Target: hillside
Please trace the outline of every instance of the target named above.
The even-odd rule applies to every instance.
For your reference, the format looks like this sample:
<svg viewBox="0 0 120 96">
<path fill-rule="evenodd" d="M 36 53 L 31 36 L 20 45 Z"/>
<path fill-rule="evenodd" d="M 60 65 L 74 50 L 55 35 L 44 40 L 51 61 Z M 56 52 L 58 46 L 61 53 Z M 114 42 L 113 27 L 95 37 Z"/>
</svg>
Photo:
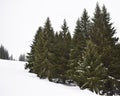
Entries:
<svg viewBox="0 0 120 96">
<path fill-rule="evenodd" d="M 1 60 L 0 58 L 0 96 L 99 96 L 87 90 L 80 90 L 79 87 L 73 87 L 67 86 L 60 84 L 53 83 L 48 81 L 47 79 L 43 80 L 44 79 L 39 79 L 35 74 L 29 73 L 27 72 L 29 71 L 24 69 L 25 62 L 13 61 Z"/>
</svg>

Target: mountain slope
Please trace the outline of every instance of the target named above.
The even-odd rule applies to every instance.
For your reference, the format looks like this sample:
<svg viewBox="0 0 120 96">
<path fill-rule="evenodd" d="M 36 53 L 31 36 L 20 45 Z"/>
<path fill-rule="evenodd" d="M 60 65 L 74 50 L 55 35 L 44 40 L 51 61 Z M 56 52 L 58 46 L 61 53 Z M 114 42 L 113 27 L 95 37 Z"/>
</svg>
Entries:
<svg viewBox="0 0 120 96">
<path fill-rule="evenodd" d="M 28 72 L 28 71 L 24 69 L 24 66 L 25 62 L 13 61 L 1 60 L 0 58 L 0 96 L 99 96 L 87 90 L 80 90 L 79 87 L 71 87 L 60 84 L 53 83 L 48 81 L 48 80 L 39 79 L 35 74 L 29 73 Z"/>
</svg>

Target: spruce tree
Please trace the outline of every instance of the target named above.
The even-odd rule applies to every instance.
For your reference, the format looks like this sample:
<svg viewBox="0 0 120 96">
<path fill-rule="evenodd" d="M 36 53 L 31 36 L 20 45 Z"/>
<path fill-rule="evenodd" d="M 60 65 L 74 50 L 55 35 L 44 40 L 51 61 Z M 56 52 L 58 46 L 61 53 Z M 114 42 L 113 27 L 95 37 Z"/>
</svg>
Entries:
<svg viewBox="0 0 120 96">
<path fill-rule="evenodd" d="M 75 72 L 77 66 L 79 65 L 78 62 L 79 64 L 82 60 L 82 56 L 83 52 L 85 49 L 86 45 L 86 41 L 89 40 L 90 23 L 90 20 L 87 12 L 85 8 L 81 17 L 81 19 L 78 19 L 76 23 L 76 27 L 74 33 L 74 35 L 72 41 L 72 47 L 70 53 L 70 59 L 69 64 L 70 62 L 69 69 L 71 70 L 68 70 L 69 78 L 74 80 L 76 77 L 75 78 L 76 74 L 75 76 L 76 72 L 75 74 L 76 70 Z"/>
<path fill-rule="evenodd" d="M 43 54 L 44 58 L 41 63 L 43 66 L 43 73 L 42 71 L 43 74 L 41 75 L 46 75 L 47 76 L 50 81 L 51 79 L 53 74 L 51 70 L 51 69 L 54 64 L 53 60 L 54 62 L 54 49 L 53 51 L 54 47 L 53 49 L 54 45 L 54 33 L 53 29 L 51 25 L 50 19 L 48 18 L 47 18 L 43 31 L 43 35 L 45 40 L 44 44 L 43 48 L 44 46 L 44 49 Z"/>
<path fill-rule="evenodd" d="M 53 49 L 54 45 L 54 32 L 52 26 L 51 28 L 51 23 L 49 18 L 48 17 L 45 23 L 44 28 L 42 28 L 40 27 L 35 36 L 35 38 L 33 42 L 33 45 L 31 47 L 31 51 L 28 55 L 28 64 L 26 64 L 26 67 L 30 68 L 30 72 L 31 71 L 37 74 L 38 77 L 43 78 L 47 78 L 47 76 L 50 81 L 52 77 L 52 70 L 51 70 L 54 63 L 53 60 L 54 62 L 54 53 Z"/>
<path fill-rule="evenodd" d="M 34 70 L 36 70 L 35 64 L 36 66 L 38 64 L 39 66 L 39 62 L 38 59 L 39 61 L 39 56 L 40 52 L 38 51 L 42 51 L 38 49 L 41 48 L 42 48 L 43 44 L 43 42 L 41 45 L 41 41 L 43 41 L 43 37 L 42 34 L 43 36 L 42 29 L 43 31 L 42 27 L 39 27 L 38 31 L 36 33 L 34 38 L 33 43 L 30 47 L 31 47 L 31 50 L 29 54 L 28 52 L 27 58 L 27 62 L 25 66 L 26 70 L 27 68 L 31 70 L 28 71 L 36 73 L 38 73 Z"/>
<path fill-rule="evenodd" d="M 111 96 L 115 94 L 120 94 L 120 81 L 119 83 L 120 78 L 119 74 L 120 74 L 119 70 L 120 68 L 120 59 L 119 61 L 120 55 L 119 56 L 120 50 L 120 44 L 117 43 L 118 39 L 114 35 L 116 31 L 114 27 L 111 26 L 113 25 L 110 21 L 110 16 L 105 7 L 100 8 L 98 3 L 97 3 L 94 15 L 91 22 L 89 18 L 88 14 L 86 10 L 84 10 L 82 15 L 80 19 L 77 20 L 76 25 L 74 32 L 73 38 L 72 39 L 65 19 L 61 28 L 62 30 L 58 33 L 54 34 L 54 31 L 51 25 L 50 19 L 48 17 L 43 28 L 41 26 L 38 30 L 34 38 L 33 42 L 31 46 L 31 50 L 27 57 L 27 63 L 25 67 L 30 69 L 30 72 L 36 73 L 38 77 L 43 78 L 48 78 L 50 81 L 62 83 L 66 83 L 66 81 L 70 80 L 74 81 L 83 89 L 87 88 L 97 93 L 101 94 L 105 94 L 109 96 Z M 0 54 L 0 58 L 2 56 L 4 56 Z M 1 49 L 0 52 L 1 53 Z"/>
<path fill-rule="evenodd" d="M 26 57 L 25 54 L 21 54 L 19 57 L 19 61 L 26 61 Z"/>
<path fill-rule="evenodd" d="M 58 41 L 58 52 L 59 50 L 58 55 L 58 59 L 59 69 L 58 67 L 59 71 L 59 78 L 62 80 L 59 82 L 64 83 L 65 83 L 66 79 L 67 79 L 66 76 L 66 72 L 68 69 L 69 60 L 70 56 L 69 57 L 70 50 L 71 46 L 70 48 L 71 44 L 71 37 L 67 24 L 65 19 L 61 28 L 62 29 L 59 34 Z"/>
<path fill-rule="evenodd" d="M 51 70 L 53 74 L 52 77 L 51 77 L 53 82 L 62 83 L 60 75 L 61 73 L 61 59 L 60 61 L 61 55 L 61 51 L 62 45 L 61 47 L 62 41 L 61 42 L 62 39 L 62 35 L 61 35 L 57 32 L 56 31 L 54 39 L 53 50 L 52 48 L 54 55 L 54 56 L 52 60 L 53 60 L 54 66 L 52 66 L 52 70 Z"/>
<path fill-rule="evenodd" d="M 13 57 L 13 56 L 12 54 L 9 58 L 9 60 L 14 60 Z"/>
<path fill-rule="evenodd" d="M 96 8 L 93 20 L 92 29 L 90 36 L 92 41 L 92 43 L 93 41 L 95 45 L 96 43 L 98 53 L 101 55 L 101 59 L 104 67 L 108 69 L 107 74 L 108 74 L 107 76 L 107 80 L 103 90 L 103 93 L 107 93 L 105 94 L 110 95 L 116 94 L 114 90 L 115 90 L 115 86 L 113 85 L 115 85 L 114 81 L 110 78 L 112 74 L 111 75 L 112 71 L 110 70 L 111 66 L 112 64 L 113 66 L 113 61 L 114 55 L 113 55 L 117 41 L 118 41 L 118 38 L 114 37 L 115 33 L 116 32 L 114 27 L 112 27 L 112 23 L 110 23 L 110 16 L 105 7 L 105 6 L 102 7 L 102 11 L 100 8 L 98 4 L 97 3 Z M 115 64 L 114 66 L 116 66 Z"/>
<path fill-rule="evenodd" d="M 102 62 L 101 60 L 101 56 L 98 54 L 97 49 L 95 44 L 89 40 L 88 39 L 87 44 L 86 51 L 84 51 L 83 56 L 83 60 L 76 69 L 76 71 L 78 74 L 77 80 L 76 80 L 78 84 L 81 87 L 79 88 L 86 89 L 86 88 L 92 91 L 97 93 L 97 94 L 101 92 L 106 80 L 107 72 L 106 68 L 104 67 Z"/>
<path fill-rule="evenodd" d="M 9 57 L 9 54 L 7 50 L 7 48 L 6 50 L 2 44 L 0 47 L 0 59 L 7 59 L 8 61 Z"/>
</svg>

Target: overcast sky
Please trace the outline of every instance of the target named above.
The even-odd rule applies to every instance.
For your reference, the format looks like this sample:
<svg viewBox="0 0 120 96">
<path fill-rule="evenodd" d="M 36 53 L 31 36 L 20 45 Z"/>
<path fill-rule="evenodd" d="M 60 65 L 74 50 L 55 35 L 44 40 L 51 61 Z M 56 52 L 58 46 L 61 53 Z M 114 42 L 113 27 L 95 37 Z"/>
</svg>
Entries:
<svg viewBox="0 0 120 96">
<path fill-rule="evenodd" d="M 87 10 L 89 15 L 92 17 L 95 9 L 96 4 L 98 1 L 100 6 L 102 6 L 104 3 L 107 9 L 110 14 L 111 20 L 111 22 L 113 22 L 115 27 L 117 30 L 117 36 L 120 37 L 120 12 L 119 14 L 120 6 L 120 1 L 118 0 L 0 0 L 0 44 L 3 44 L 5 48 L 7 48 L 10 54 L 13 54 L 13 57 L 17 59 L 18 59 L 19 55 L 30 51 L 30 47 L 29 47 L 39 26 L 43 26 L 46 19 L 49 16 L 53 27 L 55 31 L 59 31 L 64 19 L 65 18 L 67 22 L 71 33 L 72 33 L 75 27 L 76 21 L 79 16 L 80 18 L 84 8 L 88 9 Z"/>
</svg>

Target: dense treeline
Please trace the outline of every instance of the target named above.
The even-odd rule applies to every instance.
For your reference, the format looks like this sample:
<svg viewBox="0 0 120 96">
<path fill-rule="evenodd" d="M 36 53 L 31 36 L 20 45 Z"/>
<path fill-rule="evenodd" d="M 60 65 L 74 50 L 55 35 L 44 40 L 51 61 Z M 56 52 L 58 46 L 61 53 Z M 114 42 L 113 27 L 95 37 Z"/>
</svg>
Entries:
<svg viewBox="0 0 120 96">
<path fill-rule="evenodd" d="M 47 78 L 51 81 L 59 83 L 68 84 L 70 84 L 69 85 L 73 83 L 78 85 L 81 89 L 85 89 L 87 88 L 92 91 L 97 93 L 98 94 L 106 94 L 107 96 L 111 96 L 115 94 L 119 94 L 120 95 L 120 59 L 119 61 L 120 55 L 120 44 L 118 43 L 118 39 L 113 35 L 117 32 L 110 21 L 110 16 L 105 6 L 101 8 L 99 6 L 97 3 L 93 18 L 90 18 L 85 8 L 82 15 L 77 21 L 73 36 L 72 38 L 68 28 L 66 20 L 64 20 L 62 27 L 61 25 L 61 30 L 58 32 L 54 32 L 54 31 L 51 25 L 50 19 L 48 17 L 47 19 L 44 26 L 39 28 L 36 34 L 35 35 L 33 42 L 31 46 L 31 50 L 27 57 L 27 62 L 28 62 L 25 67 L 26 68 L 30 69 L 30 72 L 36 73 L 38 77 L 43 78 Z"/>
<path fill-rule="evenodd" d="M 0 59 L 7 59 L 8 61 L 9 57 L 9 54 L 7 50 L 7 48 L 6 50 L 2 44 L 0 47 Z"/>
<path fill-rule="evenodd" d="M 26 61 L 26 57 L 25 54 L 20 54 L 19 59 L 19 61 Z"/>
<path fill-rule="evenodd" d="M 13 55 L 9 55 L 9 53 L 7 49 L 2 45 L 0 47 L 0 59 L 13 60 L 16 60 L 14 59 L 13 59 Z"/>
<path fill-rule="evenodd" d="M 0 59 L 12 60 L 16 60 L 13 58 L 13 55 L 9 55 L 9 53 L 7 49 L 2 45 L 0 47 Z M 26 57 L 25 54 L 20 54 L 19 59 L 17 60 L 22 61 L 26 61 Z"/>
</svg>

